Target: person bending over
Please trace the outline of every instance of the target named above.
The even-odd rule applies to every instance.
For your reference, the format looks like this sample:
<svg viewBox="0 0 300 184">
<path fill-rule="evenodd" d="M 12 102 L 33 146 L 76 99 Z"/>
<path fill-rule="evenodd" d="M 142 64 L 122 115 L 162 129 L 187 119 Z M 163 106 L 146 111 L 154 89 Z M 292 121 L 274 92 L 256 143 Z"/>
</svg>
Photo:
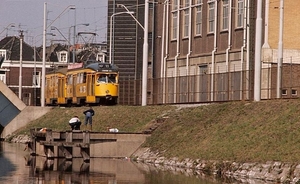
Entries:
<svg viewBox="0 0 300 184">
<path fill-rule="evenodd" d="M 78 117 L 79 116 L 75 116 L 69 120 L 69 124 L 72 130 L 80 130 L 81 121 L 80 120 Z"/>
</svg>

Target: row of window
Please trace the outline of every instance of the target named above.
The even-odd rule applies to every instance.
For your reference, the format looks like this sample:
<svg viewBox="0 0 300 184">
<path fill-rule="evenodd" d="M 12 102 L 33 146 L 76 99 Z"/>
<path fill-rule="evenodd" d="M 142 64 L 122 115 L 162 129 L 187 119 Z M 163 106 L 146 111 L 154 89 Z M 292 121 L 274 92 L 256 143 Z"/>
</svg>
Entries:
<svg viewBox="0 0 300 184">
<path fill-rule="evenodd" d="M 180 0 L 174 0 L 172 3 L 172 39 L 176 39 L 178 37 L 177 34 L 179 24 L 178 20 L 178 15 L 181 9 L 183 12 L 183 37 L 188 37 L 190 33 L 189 29 L 190 9 L 191 7 L 194 12 L 195 19 L 194 24 L 195 35 L 198 36 L 202 35 L 203 13 L 203 0 L 195 0 L 194 5 L 190 5 L 188 0 L 184 0 L 182 9 L 179 4 Z M 207 3 L 208 10 L 207 11 L 208 17 L 207 21 L 208 29 L 208 33 L 212 33 L 215 31 L 216 7 L 218 2 L 215 0 L 208 0 Z M 229 7 L 229 0 L 222 0 L 221 19 L 221 30 L 228 30 L 229 26 L 229 12 L 230 14 Z M 244 11 L 245 5 L 244 0 L 236 0 L 236 5 L 237 3 L 235 14 L 236 18 L 236 22 L 235 24 L 237 28 L 242 28 L 244 24 Z"/>
<path fill-rule="evenodd" d="M 97 78 L 97 82 L 100 83 L 116 83 L 117 81 L 117 75 L 115 74 L 101 74 L 96 76 Z M 86 73 L 78 73 L 76 79 L 77 79 L 76 84 L 85 83 L 86 83 Z M 74 76 L 72 75 L 67 75 L 67 84 L 73 84 L 73 82 Z"/>
<path fill-rule="evenodd" d="M 58 54 L 59 63 L 60 62 L 66 63 L 68 61 L 67 57 L 68 59 L 68 52 L 64 51 L 60 52 Z M 97 53 L 96 60 L 101 61 L 103 62 L 105 59 L 105 55 L 101 53 L 99 53 L 98 55 Z M 4 57 L 4 60 L 8 59 L 6 57 L 6 50 L 4 49 L 0 49 L 0 57 Z"/>
<path fill-rule="evenodd" d="M 295 89 L 291 89 L 290 92 L 292 96 L 297 96 L 297 90 Z M 288 89 L 282 89 L 282 95 L 284 96 L 288 95 Z"/>
</svg>

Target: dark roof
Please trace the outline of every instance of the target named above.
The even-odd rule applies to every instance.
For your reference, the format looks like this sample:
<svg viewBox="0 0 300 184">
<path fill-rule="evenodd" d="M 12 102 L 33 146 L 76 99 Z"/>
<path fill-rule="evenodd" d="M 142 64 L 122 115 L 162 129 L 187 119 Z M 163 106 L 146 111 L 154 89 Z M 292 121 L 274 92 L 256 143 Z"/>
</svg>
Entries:
<svg viewBox="0 0 300 184">
<path fill-rule="evenodd" d="M 50 54 L 51 53 L 49 58 L 50 60 L 50 61 L 54 62 L 58 62 L 58 59 L 57 52 L 66 51 L 68 51 L 67 45 L 55 44 L 54 44 L 50 46 L 51 48 Z"/>
<path fill-rule="evenodd" d="M 95 49 L 90 49 L 92 48 L 85 50 L 84 50 L 77 54 L 78 61 L 80 62 L 90 60 L 96 60 L 98 52 L 99 51 L 95 51 Z"/>
<path fill-rule="evenodd" d="M 5 39 L 0 40 L 0 49 L 6 49 L 7 51 L 7 60 L 19 60 L 20 58 L 20 38 L 15 36 L 11 36 L 7 37 L 3 38 Z M 27 61 L 34 61 L 34 49 L 23 40 L 22 51 L 22 60 Z M 41 61 L 42 60 L 37 51 L 36 53 L 36 59 L 37 61 Z"/>
</svg>

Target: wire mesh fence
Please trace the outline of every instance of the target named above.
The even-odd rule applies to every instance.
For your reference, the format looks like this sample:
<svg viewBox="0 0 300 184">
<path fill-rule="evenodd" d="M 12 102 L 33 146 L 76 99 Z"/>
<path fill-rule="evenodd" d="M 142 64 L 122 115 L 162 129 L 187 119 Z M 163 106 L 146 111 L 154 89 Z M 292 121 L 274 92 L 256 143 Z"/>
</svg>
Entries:
<svg viewBox="0 0 300 184">
<path fill-rule="evenodd" d="M 203 103 L 214 102 L 237 101 L 249 101 L 253 100 L 254 82 L 254 71 L 250 70 L 248 71 L 242 71 L 208 74 L 201 74 L 193 75 L 162 78 L 148 79 L 147 84 L 147 105 L 165 104 L 186 103 Z M 299 98 L 298 91 L 300 88 L 300 64 L 283 64 L 282 68 L 280 94 L 280 98 Z M 126 105 L 141 105 L 142 93 L 142 80 L 127 79 L 129 80 L 120 80 L 120 89 L 119 104 Z M 261 99 L 264 100 L 277 98 L 277 72 L 278 72 L 276 64 L 270 64 L 270 67 L 261 69 Z"/>
</svg>

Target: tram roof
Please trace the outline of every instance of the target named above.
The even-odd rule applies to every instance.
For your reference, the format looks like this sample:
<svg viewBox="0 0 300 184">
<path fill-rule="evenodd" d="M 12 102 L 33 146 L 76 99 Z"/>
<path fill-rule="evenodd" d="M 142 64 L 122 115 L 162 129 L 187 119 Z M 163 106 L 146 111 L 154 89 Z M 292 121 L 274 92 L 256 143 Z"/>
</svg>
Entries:
<svg viewBox="0 0 300 184">
<path fill-rule="evenodd" d="M 99 61 L 94 62 L 90 60 L 89 60 L 87 61 L 86 62 L 86 63 L 84 67 L 85 68 L 91 69 L 97 71 L 102 71 L 106 72 L 104 71 L 113 72 L 118 72 L 119 69 L 118 68 L 116 65 L 110 63 L 106 63 L 98 62 Z"/>
<path fill-rule="evenodd" d="M 47 74 L 51 74 L 60 73 L 64 75 L 67 73 L 68 69 L 69 68 L 64 67 L 63 68 L 59 68 L 55 70 L 48 71 Z"/>
</svg>

